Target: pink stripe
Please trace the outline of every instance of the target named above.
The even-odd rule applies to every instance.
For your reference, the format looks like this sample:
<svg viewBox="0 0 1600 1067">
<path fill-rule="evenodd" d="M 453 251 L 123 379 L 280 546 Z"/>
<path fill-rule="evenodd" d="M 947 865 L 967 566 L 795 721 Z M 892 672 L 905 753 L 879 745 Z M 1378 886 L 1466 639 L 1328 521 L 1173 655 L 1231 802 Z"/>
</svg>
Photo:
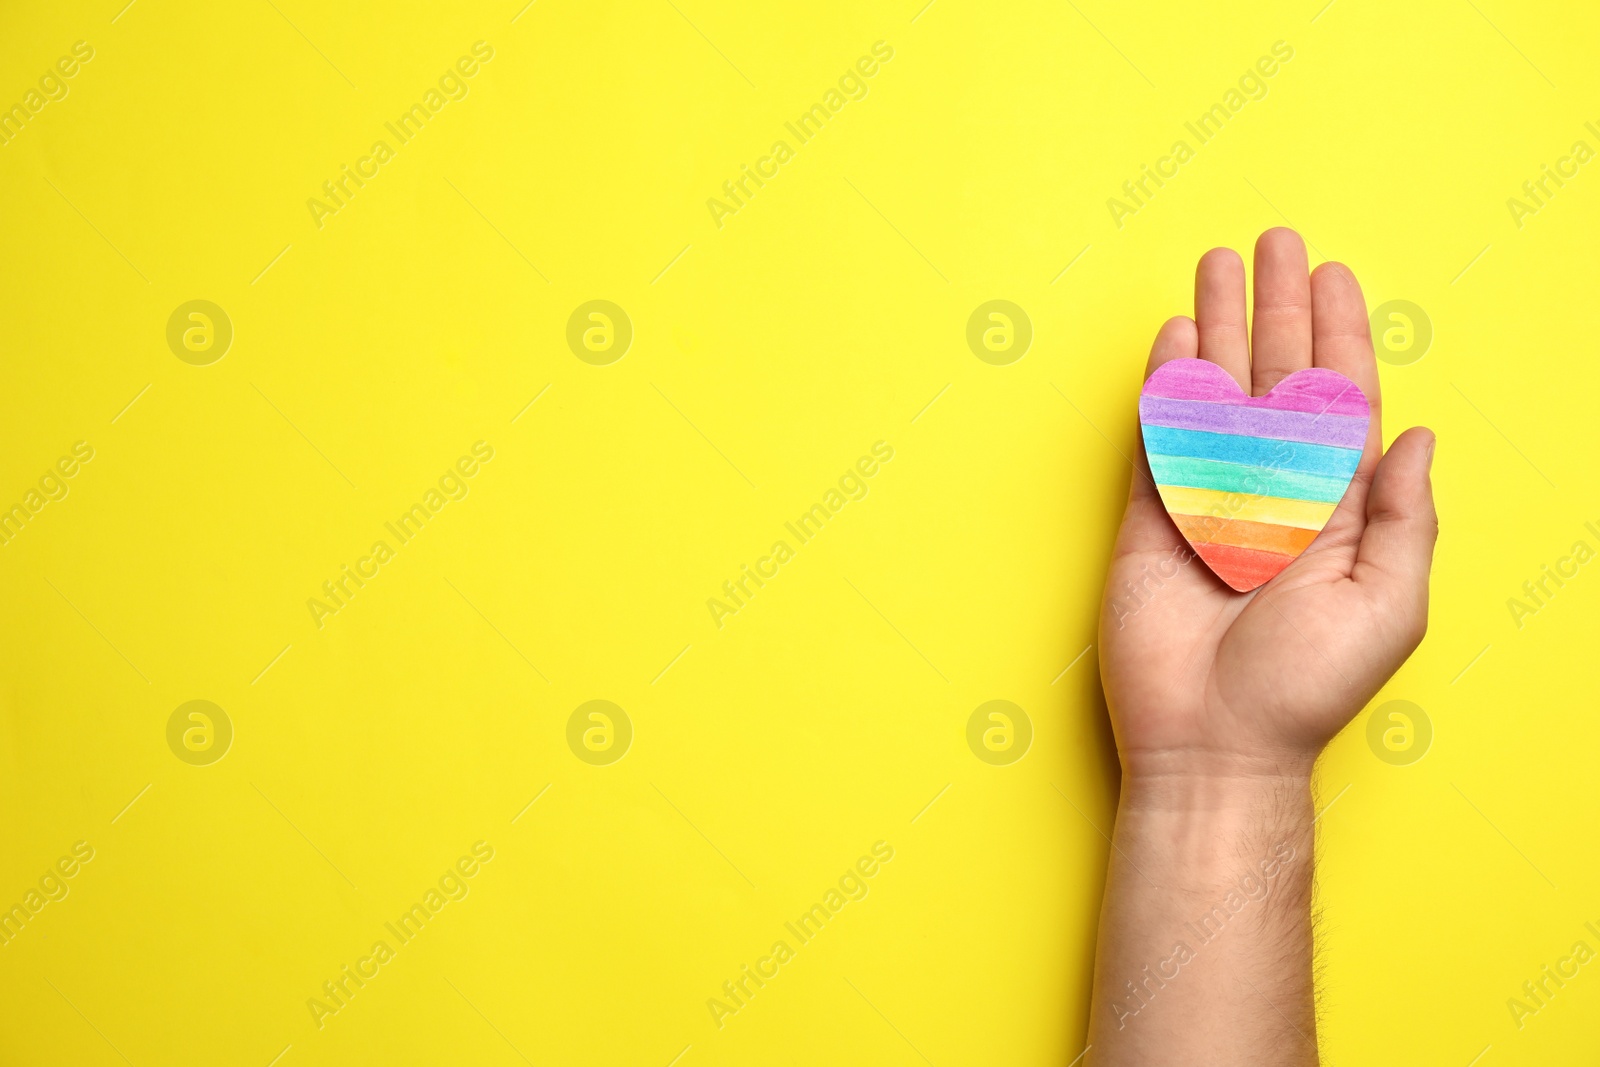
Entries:
<svg viewBox="0 0 1600 1067">
<path fill-rule="evenodd" d="M 1368 418 L 1370 414 L 1369 404 L 1361 390 L 1345 376 L 1326 368 L 1309 368 L 1289 375 L 1264 397 L 1246 397 L 1231 376 L 1216 364 L 1194 357 L 1164 363 L 1147 381 L 1142 391 L 1143 396 L 1217 403 L 1258 409 Z"/>
</svg>

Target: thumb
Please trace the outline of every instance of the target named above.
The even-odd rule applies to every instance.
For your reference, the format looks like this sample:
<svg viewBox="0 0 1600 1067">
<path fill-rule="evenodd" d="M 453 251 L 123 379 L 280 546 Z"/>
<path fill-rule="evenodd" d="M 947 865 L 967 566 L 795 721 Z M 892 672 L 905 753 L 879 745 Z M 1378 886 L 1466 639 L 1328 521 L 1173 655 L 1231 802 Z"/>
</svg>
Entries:
<svg viewBox="0 0 1600 1067">
<path fill-rule="evenodd" d="M 1428 428 L 1414 427 L 1397 437 L 1379 463 L 1367 498 L 1367 520 L 1352 576 L 1361 585 L 1368 586 L 1416 630 L 1418 641 L 1426 626 L 1429 576 L 1438 526 L 1429 475 L 1437 438 Z"/>
</svg>

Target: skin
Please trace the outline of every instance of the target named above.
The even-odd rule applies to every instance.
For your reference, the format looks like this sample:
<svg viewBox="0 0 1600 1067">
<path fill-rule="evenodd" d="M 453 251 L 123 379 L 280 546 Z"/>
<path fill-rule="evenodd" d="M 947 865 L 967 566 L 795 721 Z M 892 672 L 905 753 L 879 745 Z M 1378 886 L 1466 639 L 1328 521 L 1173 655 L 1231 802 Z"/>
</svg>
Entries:
<svg viewBox="0 0 1600 1067">
<path fill-rule="evenodd" d="M 1383 453 L 1379 385 L 1365 302 L 1351 270 L 1331 261 L 1308 273 L 1305 245 L 1292 230 L 1264 232 L 1255 248 L 1253 322 L 1247 327 L 1244 263 L 1232 249 L 1214 249 L 1201 258 L 1196 275 L 1195 316 L 1170 318 L 1157 333 L 1145 374 L 1174 359 L 1204 358 L 1226 369 L 1247 393 L 1260 396 L 1297 369 L 1326 366 L 1354 380 L 1372 405 L 1371 427 L 1357 472 L 1328 525 L 1305 552 L 1271 582 L 1247 594 L 1233 592 L 1190 551 L 1160 502 L 1141 449 L 1110 567 L 1100 626 L 1101 674 L 1124 775 L 1100 925 L 1087 1063 L 1097 1067 L 1303 1065 L 1318 1063 L 1312 977 L 1311 895 L 1313 847 L 1312 770 L 1320 751 L 1370 700 L 1421 641 L 1426 629 L 1429 573 L 1437 530 L 1429 473 L 1436 439 L 1425 427 L 1407 430 Z"/>
</svg>

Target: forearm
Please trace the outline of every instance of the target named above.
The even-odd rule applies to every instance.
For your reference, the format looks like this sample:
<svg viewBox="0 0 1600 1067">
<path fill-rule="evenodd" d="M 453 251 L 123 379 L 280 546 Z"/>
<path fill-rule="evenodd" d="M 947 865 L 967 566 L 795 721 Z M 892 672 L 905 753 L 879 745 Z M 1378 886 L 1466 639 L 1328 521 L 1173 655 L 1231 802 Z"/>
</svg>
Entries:
<svg viewBox="0 0 1600 1067">
<path fill-rule="evenodd" d="M 1280 766 L 1230 775 L 1130 774 L 1124 776 L 1100 925 L 1087 1062 L 1094 1067 L 1302 1067 L 1316 1064 L 1310 905 L 1313 852 L 1312 806 L 1308 764 L 1285 774 Z"/>
</svg>

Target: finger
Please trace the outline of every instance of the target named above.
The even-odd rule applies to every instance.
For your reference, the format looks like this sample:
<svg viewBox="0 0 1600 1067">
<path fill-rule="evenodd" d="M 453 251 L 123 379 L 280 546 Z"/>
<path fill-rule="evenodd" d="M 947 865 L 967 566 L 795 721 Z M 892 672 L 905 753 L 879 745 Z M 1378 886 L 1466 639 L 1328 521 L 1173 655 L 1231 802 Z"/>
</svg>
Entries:
<svg viewBox="0 0 1600 1067">
<path fill-rule="evenodd" d="M 1199 340 L 1198 354 L 1201 358 L 1217 364 L 1227 371 L 1247 393 L 1250 385 L 1250 362 L 1246 307 L 1244 266 L 1239 254 L 1229 248 L 1214 248 L 1201 257 L 1196 270 L 1195 297 L 1195 317 Z"/>
<path fill-rule="evenodd" d="M 1162 365 L 1178 359 L 1194 358 L 1198 351 L 1198 337 L 1195 321 L 1186 316 L 1174 316 L 1162 325 L 1153 343 L 1145 373 L 1146 379 Z M 1136 501 L 1162 508 L 1150 474 L 1141 436 L 1134 460 L 1134 473 L 1130 488 L 1130 511 Z"/>
<path fill-rule="evenodd" d="M 1388 615 L 1415 648 L 1426 628 L 1429 574 L 1439 525 L 1432 495 L 1430 470 L 1436 443 L 1435 435 L 1427 428 L 1413 427 L 1397 438 L 1377 467 L 1367 502 L 1367 519 L 1351 578 L 1380 596 Z"/>
<path fill-rule="evenodd" d="M 1251 343 L 1251 374 L 1253 395 L 1262 396 L 1288 375 L 1312 365 L 1312 305 L 1305 244 L 1295 231 L 1280 227 L 1263 232 L 1255 247 L 1254 284 L 1255 299 Z"/>
<path fill-rule="evenodd" d="M 1341 263 L 1326 262 L 1318 266 L 1311 279 L 1314 366 L 1335 370 L 1350 379 L 1362 390 L 1371 409 L 1371 420 L 1364 459 L 1375 465 L 1381 451 L 1380 386 L 1366 306 L 1360 286 L 1350 269 Z"/>
<path fill-rule="evenodd" d="M 1167 514 L 1151 476 L 1141 434 L 1131 454 L 1132 474 L 1126 511 L 1113 552 L 1114 558 L 1149 551 L 1172 552 L 1184 544 L 1181 535 Z M 1152 346 L 1146 373 L 1147 377 L 1160 366 L 1177 359 L 1194 358 L 1198 350 L 1198 338 L 1194 320 L 1178 315 L 1162 325 Z"/>
<path fill-rule="evenodd" d="M 1337 371 L 1355 383 L 1365 396 L 1370 410 L 1370 422 L 1361 457 L 1349 489 L 1325 530 L 1327 546 L 1355 547 L 1366 520 L 1368 493 L 1382 454 L 1381 394 L 1365 304 L 1359 284 L 1347 266 L 1334 262 L 1321 263 L 1311 278 L 1314 365 Z"/>
<path fill-rule="evenodd" d="M 1163 323 L 1154 341 L 1145 371 L 1146 379 L 1165 363 L 1181 358 L 1194 358 L 1198 353 L 1198 335 L 1195 321 L 1187 316 L 1175 316 Z"/>
</svg>

